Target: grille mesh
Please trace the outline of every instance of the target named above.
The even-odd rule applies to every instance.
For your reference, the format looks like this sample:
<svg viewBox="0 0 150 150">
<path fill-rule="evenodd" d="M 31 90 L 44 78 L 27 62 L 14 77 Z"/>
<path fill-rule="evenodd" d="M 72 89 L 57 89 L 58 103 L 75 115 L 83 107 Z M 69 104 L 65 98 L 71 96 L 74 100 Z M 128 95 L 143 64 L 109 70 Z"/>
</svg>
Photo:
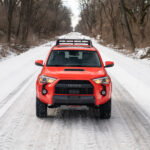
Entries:
<svg viewBox="0 0 150 150">
<path fill-rule="evenodd" d="M 89 81 L 85 80 L 61 80 L 56 84 L 55 89 L 55 94 L 93 94 L 93 86 Z"/>
</svg>

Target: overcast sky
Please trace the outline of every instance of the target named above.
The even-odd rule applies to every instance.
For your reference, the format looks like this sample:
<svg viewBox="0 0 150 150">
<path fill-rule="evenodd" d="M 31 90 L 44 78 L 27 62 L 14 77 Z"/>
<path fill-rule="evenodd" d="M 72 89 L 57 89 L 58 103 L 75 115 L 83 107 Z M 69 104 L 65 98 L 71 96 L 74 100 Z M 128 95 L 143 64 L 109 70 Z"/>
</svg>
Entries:
<svg viewBox="0 0 150 150">
<path fill-rule="evenodd" d="M 65 6 L 66 6 L 71 9 L 72 13 L 72 26 L 75 27 L 77 25 L 80 18 L 79 19 L 80 11 L 79 0 L 63 0 Z"/>
</svg>

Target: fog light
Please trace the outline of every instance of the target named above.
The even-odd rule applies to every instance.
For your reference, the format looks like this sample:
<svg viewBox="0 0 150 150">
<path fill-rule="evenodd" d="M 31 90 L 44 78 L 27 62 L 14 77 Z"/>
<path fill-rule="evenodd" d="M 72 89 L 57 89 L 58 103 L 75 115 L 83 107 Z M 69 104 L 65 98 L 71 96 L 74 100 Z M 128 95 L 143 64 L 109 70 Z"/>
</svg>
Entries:
<svg viewBox="0 0 150 150">
<path fill-rule="evenodd" d="M 104 97 L 106 95 L 106 91 L 104 90 L 102 90 L 101 93 Z"/>
<path fill-rule="evenodd" d="M 45 89 L 43 89 L 42 92 L 43 95 L 46 95 L 47 94 L 47 90 Z"/>
</svg>

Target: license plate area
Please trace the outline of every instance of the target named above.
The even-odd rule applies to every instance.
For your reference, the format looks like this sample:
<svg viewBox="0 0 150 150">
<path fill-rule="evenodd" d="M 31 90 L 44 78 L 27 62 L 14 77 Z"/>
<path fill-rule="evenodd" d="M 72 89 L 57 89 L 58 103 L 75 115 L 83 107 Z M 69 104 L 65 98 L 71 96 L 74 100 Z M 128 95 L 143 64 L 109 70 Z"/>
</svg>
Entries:
<svg viewBox="0 0 150 150">
<path fill-rule="evenodd" d="M 69 94 L 80 94 L 80 90 L 76 89 L 70 89 L 69 92 Z"/>
</svg>

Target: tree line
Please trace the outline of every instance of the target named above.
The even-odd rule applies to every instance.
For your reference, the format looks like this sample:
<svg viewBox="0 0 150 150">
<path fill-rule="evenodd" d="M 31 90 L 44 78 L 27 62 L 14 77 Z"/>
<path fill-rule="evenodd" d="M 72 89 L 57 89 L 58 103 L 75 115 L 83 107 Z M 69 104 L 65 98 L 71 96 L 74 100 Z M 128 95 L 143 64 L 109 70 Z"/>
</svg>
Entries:
<svg viewBox="0 0 150 150">
<path fill-rule="evenodd" d="M 62 0 L 0 0 L 0 41 L 6 41 L 9 43 L 18 43 L 24 45 L 31 44 L 32 41 L 36 41 L 40 39 L 44 39 L 56 36 L 56 35 L 66 33 L 72 31 L 71 27 L 70 10 L 67 8 L 62 4 Z"/>
<path fill-rule="evenodd" d="M 76 31 L 82 32 L 84 34 L 90 35 L 95 37 L 99 34 L 102 41 L 107 44 L 111 44 L 115 46 L 119 46 L 119 48 L 129 48 L 134 51 L 136 47 L 145 47 L 150 46 L 150 0 L 80 0 L 81 11 L 80 15 L 81 19 L 77 27 L 76 26 Z"/>
</svg>

